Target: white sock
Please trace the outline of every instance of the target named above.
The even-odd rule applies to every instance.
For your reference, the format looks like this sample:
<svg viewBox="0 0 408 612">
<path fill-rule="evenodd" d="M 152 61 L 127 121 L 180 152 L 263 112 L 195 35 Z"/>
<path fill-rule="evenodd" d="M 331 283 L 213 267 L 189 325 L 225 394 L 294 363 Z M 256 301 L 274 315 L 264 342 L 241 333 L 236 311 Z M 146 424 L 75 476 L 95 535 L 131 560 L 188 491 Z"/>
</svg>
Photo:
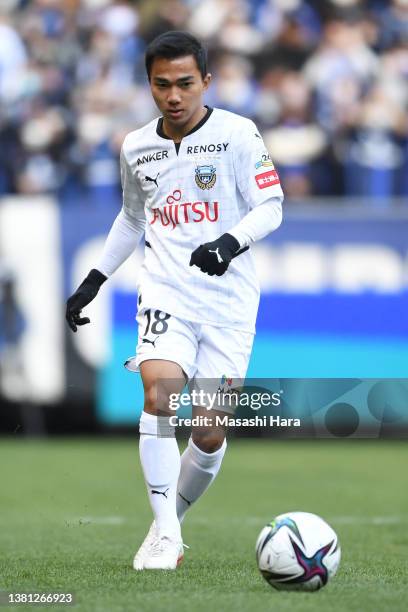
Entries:
<svg viewBox="0 0 408 612">
<path fill-rule="evenodd" d="M 218 473 L 224 456 L 227 444 L 225 438 L 221 447 L 216 451 L 212 453 L 206 453 L 196 446 L 190 436 L 188 445 L 182 455 L 181 460 L 181 466 L 177 489 L 177 513 L 180 523 L 183 521 L 186 512 L 189 508 L 207 489 L 213 481 Z"/>
<path fill-rule="evenodd" d="M 180 470 L 180 455 L 175 435 L 175 428 L 170 426 L 168 417 L 158 417 L 142 411 L 139 428 L 140 432 L 139 450 L 141 463 L 149 498 L 158 530 L 162 534 L 170 535 L 174 537 L 180 537 L 180 525 L 176 510 L 176 496 L 177 486 Z"/>
</svg>

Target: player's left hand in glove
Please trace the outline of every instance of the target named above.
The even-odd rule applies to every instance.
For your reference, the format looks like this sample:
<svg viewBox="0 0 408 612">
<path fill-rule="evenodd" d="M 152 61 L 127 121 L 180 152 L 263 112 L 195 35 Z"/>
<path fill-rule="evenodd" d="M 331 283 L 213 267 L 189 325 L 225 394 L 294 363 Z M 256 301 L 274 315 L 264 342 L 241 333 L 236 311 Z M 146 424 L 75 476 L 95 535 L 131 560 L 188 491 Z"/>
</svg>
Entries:
<svg viewBox="0 0 408 612">
<path fill-rule="evenodd" d="M 66 319 L 73 333 L 77 331 L 77 326 L 81 326 L 91 322 L 88 317 L 81 317 L 81 310 L 95 298 L 101 286 L 108 278 L 96 269 L 92 269 L 88 275 L 72 296 L 68 298 L 66 308 Z"/>
<path fill-rule="evenodd" d="M 221 237 L 214 241 L 201 245 L 192 253 L 190 261 L 190 266 L 196 265 L 201 271 L 211 276 L 215 275 L 220 276 L 225 273 L 232 259 L 238 252 L 240 248 L 239 242 L 231 235 L 225 232 Z"/>
</svg>

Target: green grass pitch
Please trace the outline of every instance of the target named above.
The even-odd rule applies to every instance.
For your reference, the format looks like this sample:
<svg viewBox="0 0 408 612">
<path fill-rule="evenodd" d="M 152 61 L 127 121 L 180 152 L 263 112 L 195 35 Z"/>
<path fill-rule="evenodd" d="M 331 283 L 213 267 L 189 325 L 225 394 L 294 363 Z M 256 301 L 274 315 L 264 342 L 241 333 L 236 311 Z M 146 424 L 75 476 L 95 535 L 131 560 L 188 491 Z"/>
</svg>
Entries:
<svg viewBox="0 0 408 612">
<path fill-rule="evenodd" d="M 138 460 L 137 440 L 123 439 L 106 440 L 0 441 L 1 488 L 0 521 L 0 590 L 27 591 L 73 591 L 77 598 L 77 611 L 198 611 L 352 612 L 407 611 L 408 573 L 408 508 L 407 445 L 401 442 L 361 441 L 231 441 L 221 473 L 213 486 L 188 515 L 183 528 L 184 540 L 190 547 L 180 568 L 175 572 L 134 572 L 131 568 L 132 558 L 149 526 L 151 518 Z M 284 593 L 273 590 L 258 573 L 254 557 L 254 546 L 260 528 L 277 514 L 293 510 L 313 511 L 330 522 L 339 535 L 343 554 L 339 573 L 328 586 L 316 593 Z M 51 609 L 35 606 L 19 606 L 19 609 Z"/>
</svg>

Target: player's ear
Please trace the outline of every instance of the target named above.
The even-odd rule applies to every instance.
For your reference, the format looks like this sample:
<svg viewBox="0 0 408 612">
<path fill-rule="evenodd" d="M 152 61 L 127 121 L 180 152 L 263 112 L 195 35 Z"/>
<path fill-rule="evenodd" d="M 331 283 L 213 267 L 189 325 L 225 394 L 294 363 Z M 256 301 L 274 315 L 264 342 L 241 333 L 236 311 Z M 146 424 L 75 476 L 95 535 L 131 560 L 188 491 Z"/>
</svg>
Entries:
<svg viewBox="0 0 408 612">
<path fill-rule="evenodd" d="M 208 88 L 210 84 L 212 78 L 212 74 L 211 73 L 207 73 L 203 79 L 204 88 L 203 86 L 203 88 L 205 92 Z"/>
</svg>

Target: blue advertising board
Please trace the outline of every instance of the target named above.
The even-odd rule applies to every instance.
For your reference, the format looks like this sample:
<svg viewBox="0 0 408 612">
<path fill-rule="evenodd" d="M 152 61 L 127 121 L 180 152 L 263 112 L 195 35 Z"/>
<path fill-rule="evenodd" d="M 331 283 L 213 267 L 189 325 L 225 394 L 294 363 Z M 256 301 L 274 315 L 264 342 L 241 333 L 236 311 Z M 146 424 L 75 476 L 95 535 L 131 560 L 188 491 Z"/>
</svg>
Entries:
<svg viewBox="0 0 408 612">
<path fill-rule="evenodd" d="M 408 209 L 371 209 L 366 206 L 357 207 L 327 205 L 309 207 L 293 206 L 287 211 L 281 228 L 253 248 L 261 283 L 261 295 L 255 343 L 248 373 L 249 377 L 291 378 L 408 378 L 408 312 L 407 259 Z M 102 422 L 110 424 L 129 424 L 137 422 L 143 403 L 140 375 L 123 370 L 124 360 L 134 353 L 137 336 L 135 317 L 136 305 L 136 289 L 114 286 L 110 293 L 110 324 L 107 329 L 110 356 L 98 370 L 98 414 Z M 62 215 L 64 260 L 67 279 L 71 277 L 70 266 L 75 257 L 75 252 L 83 243 L 108 230 L 116 213 L 114 209 L 84 211 L 74 207 L 66 207 Z M 69 280 L 64 285 L 69 293 Z"/>
</svg>

